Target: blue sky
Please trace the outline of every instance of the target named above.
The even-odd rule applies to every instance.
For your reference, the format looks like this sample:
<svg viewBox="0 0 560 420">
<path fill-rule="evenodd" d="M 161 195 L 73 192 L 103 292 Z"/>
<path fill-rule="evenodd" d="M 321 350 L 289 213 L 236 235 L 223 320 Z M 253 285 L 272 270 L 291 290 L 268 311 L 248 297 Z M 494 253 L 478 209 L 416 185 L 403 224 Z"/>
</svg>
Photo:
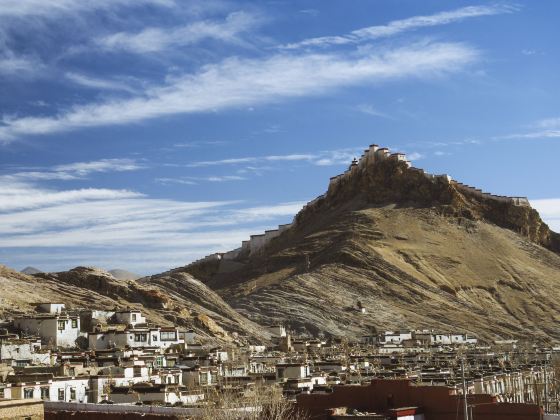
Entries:
<svg viewBox="0 0 560 420">
<path fill-rule="evenodd" d="M 19 269 L 31 264 L 45 270 L 63 270 L 80 264 L 152 273 L 183 264 L 212 252 L 232 249 L 250 235 L 289 221 L 303 204 L 326 190 L 329 177 L 340 173 L 362 149 L 373 142 L 408 154 L 416 166 L 433 173 L 441 173 L 496 194 L 527 196 L 555 230 L 560 230 L 560 190 L 557 159 L 560 153 L 560 28 L 557 23 L 560 7 L 557 1 L 482 2 L 414 0 L 291 1 L 70 0 L 3 0 L 0 9 L 0 262 Z"/>
</svg>

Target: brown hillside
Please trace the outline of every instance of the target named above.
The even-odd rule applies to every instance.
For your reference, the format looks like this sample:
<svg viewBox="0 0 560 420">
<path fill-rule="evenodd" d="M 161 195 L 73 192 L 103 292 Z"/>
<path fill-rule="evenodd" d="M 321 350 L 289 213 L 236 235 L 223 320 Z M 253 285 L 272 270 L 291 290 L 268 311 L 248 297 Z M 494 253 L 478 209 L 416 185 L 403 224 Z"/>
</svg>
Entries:
<svg viewBox="0 0 560 420">
<path fill-rule="evenodd" d="M 326 194 L 302 210 L 295 218 L 293 225 L 256 254 L 241 253 L 235 260 L 236 270 L 222 270 L 222 265 L 231 261 L 211 260 L 176 270 L 190 272 L 216 290 L 235 308 L 260 323 L 285 322 L 296 328 L 315 333 L 322 331 L 337 335 L 358 336 L 372 327 L 382 328 L 417 327 L 466 330 L 485 338 L 516 336 L 557 340 L 560 336 L 557 326 L 560 316 L 560 263 L 558 235 L 550 230 L 533 208 L 518 201 L 481 194 L 444 177 L 430 177 L 398 160 L 389 159 L 355 168 L 331 186 Z M 366 315 L 357 310 L 358 300 L 367 309 Z"/>
<path fill-rule="evenodd" d="M 176 325 L 186 328 L 192 328 L 208 340 L 233 341 L 231 332 L 260 341 L 268 335 L 261 328 L 233 310 L 213 291 L 187 274 L 176 275 L 173 281 L 160 284 L 147 278 L 138 281 L 118 280 L 108 273 L 95 268 L 79 267 L 66 272 L 54 273 L 42 273 L 31 276 L 19 273 L 0 265 L 0 288 L 2 292 L 0 299 L 0 317 L 7 318 L 14 315 L 32 312 L 36 302 L 57 302 L 64 303 L 70 308 L 110 309 L 128 307 L 140 309 L 146 314 L 150 322 L 161 325 Z"/>
</svg>

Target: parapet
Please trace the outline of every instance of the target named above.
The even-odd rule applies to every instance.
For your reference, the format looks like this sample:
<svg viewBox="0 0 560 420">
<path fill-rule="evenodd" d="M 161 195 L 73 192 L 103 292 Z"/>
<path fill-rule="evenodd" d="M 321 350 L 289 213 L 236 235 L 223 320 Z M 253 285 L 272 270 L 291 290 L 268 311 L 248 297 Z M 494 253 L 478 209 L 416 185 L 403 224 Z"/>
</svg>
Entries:
<svg viewBox="0 0 560 420">
<path fill-rule="evenodd" d="M 517 206 L 521 206 L 530 207 L 529 200 L 525 197 L 513 197 L 496 195 L 484 192 L 481 190 L 459 182 L 454 182 L 455 186 L 462 191 L 470 193 L 470 194 L 480 198 L 493 200 L 494 201 L 512 204 Z"/>
</svg>

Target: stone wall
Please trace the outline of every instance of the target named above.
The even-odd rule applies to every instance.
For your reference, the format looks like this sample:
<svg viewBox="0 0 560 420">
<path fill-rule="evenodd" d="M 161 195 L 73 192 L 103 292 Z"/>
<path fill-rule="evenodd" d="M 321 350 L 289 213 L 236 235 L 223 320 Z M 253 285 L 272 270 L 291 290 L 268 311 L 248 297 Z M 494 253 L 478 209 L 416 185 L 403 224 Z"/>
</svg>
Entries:
<svg viewBox="0 0 560 420">
<path fill-rule="evenodd" d="M 480 189 L 475 188 L 470 186 L 456 181 L 452 183 L 462 192 L 465 192 L 478 198 L 487 199 L 514 205 L 521 206 L 530 206 L 529 200 L 525 197 L 517 197 L 501 196 L 488 193 L 484 192 Z"/>
<path fill-rule="evenodd" d="M 7 400 L 3 401 L 0 401 L 0 418 L 5 419 L 23 419 L 28 418 L 31 420 L 40 420 L 44 419 L 44 410 L 43 401 L 37 400 Z"/>
</svg>

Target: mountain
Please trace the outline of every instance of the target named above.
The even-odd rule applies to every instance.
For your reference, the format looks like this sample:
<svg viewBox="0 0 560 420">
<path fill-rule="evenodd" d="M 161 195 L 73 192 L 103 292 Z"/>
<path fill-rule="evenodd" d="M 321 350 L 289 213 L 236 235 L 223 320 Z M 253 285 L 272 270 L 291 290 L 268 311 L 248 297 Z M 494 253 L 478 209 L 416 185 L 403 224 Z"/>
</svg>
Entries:
<svg viewBox="0 0 560 420">
<path fill-rule="evenodd" d="M 36 302 L 64 302 L 70 309 L 82 308 L 111 310 L 117 308 L 131 307 L 141 309 L 150 322 L 160 325 L 175 325 L 195 330 L 202 338 L 215 342 L 231 342 L 235 340 L 245 341 L 244 337 L 253 342 L 262 342 L 269 338 L 267 333 L 260 327 L 233 310 L 214 292 L 199 281 L 186 274 L 174 275 L 175 283 L 168 282 L 162 285 L 154 281 L 145 280 L 141 282 L 117 279 L 107 272 L 91 267 L 77 267 L 69 271 L 56 273 L 40 273 L 30 276 L 15 271 L 0 264 L 0 288 L 2 292 L 0 303 L 0 319 L 32 311 Z"/>
<path fill-rule="evenodd" d="M 295 217 L 293 223 L 261 235 L 254 235 L 238 249 L 222 254 L 215 254 L 172 272 L 191 274 L 219 293 L 234 309 L 261 324 L 283 322 L 296 331 L 358 337 L 371 329 L 424 328 L 467 331 L 485 339 L 513 337 L 547 341 L 560 339 L 560 255 L 560 235 L 551 231 L 525 198 L 495 196 L 455 181 L 446 175 L 432 175 L 410 166 L 403 154 L 389 154 L 388 150 L 372 145 L 345 173 L 331 179 L 327 192 L 304 207 Z"/>
<path fill-rule="evenodd" d="M 142 276 L 123 269 L 112 269 L 107 272 L 117 279 L 122 280 L 136 280 L 142 277 Z"/>
<path fill-rule="evenodd" d="M 21 269 L 21 273 L 29 275 L 40 274 L 38 273 L 43 273 L 43 271 L 31 266 L 28 266 L 22 270 Z"/>
</svg>

